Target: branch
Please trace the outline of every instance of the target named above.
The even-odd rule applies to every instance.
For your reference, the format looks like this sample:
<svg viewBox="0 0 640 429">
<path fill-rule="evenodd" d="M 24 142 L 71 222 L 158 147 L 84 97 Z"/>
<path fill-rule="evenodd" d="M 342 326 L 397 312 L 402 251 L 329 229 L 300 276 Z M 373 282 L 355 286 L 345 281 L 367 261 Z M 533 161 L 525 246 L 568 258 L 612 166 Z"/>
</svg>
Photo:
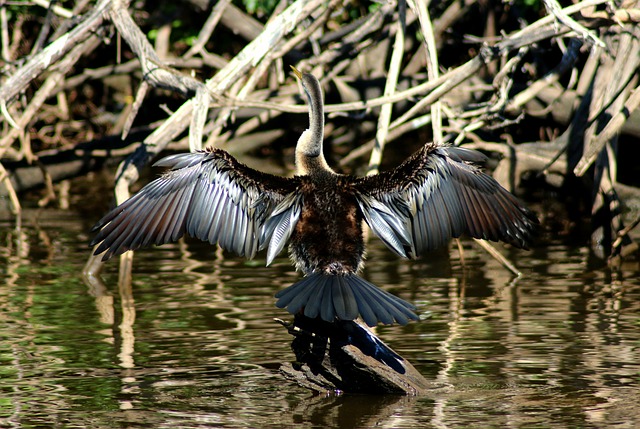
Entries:
<svg viewBox="0 0 640 429">
<path fill-rule="evenodd" d="M 389 96 L 395 93 L 403 55 L 405 38 L 405 24 L 406 18 L 404 1 L 400 0 L 400 15 L 396 24 L 397 28 L 393 47 L 391 60 L 384 90 L 384 95 Z M 375 139 L 375 144 L 368 164 L 367 175 L 374 175 L 378 173 L 379 167 L 382 159 L 382 155 L 386 141 L 393 106 L 390 102 L 382 106 L 378 121 L 377 131 Z"/>
<path fill-rule="evenodd" d="M 27 87 L 31 83 L 34 78 L 38 76 L 52 64 L 56 62 L 71 50 L 91 36 L 103 23 L 105 14 L 111 2 L 110 0 L 99 0 L 97 4 L 85 18 L 72 30 L 56 40 L 40 52 L 31 58 L 0 87 L 0 103 L 6 104 Z M 10 122 L 11 118 L 7 118 Z"/>
<path fill-rule="evenodd" d="M 576 32 L 582 39 L 590 41 L 601 48 L 605 48 L 606 46 L 595 34 L 581 25 L 569 16 L 556 0 L 543 0 L 546 9 L 551 14 L 561 23 Z"/>
</svg>

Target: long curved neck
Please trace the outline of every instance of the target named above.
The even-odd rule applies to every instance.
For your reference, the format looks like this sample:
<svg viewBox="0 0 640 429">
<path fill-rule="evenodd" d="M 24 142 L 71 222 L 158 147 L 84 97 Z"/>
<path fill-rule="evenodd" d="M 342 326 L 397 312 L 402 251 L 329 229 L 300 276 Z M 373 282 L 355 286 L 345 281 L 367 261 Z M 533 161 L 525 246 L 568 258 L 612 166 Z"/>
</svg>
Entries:
<svg viewBox="0 0 640 429">
<path fill-rule="evenodd" d="M 295 155 L 296 170 L 296 174 L 305 175 L 323 172 L 334 172 L 328 165 L 323 154 L 324 122 L 324 114 L 322 90 L 318 81 L 313 75 L 307 74 L 302 75 L 302 84 L 308 99 L 309 105 L 309 128 L 302 133 L 297 143 Z"/>
</svg>

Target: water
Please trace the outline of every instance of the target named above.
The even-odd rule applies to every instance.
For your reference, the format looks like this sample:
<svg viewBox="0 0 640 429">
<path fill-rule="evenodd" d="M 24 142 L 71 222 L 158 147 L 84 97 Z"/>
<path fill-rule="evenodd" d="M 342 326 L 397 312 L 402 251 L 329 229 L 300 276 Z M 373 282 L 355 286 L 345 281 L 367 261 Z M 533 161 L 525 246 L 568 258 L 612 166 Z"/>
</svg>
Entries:
<svg viewBox="0 0 640 429">
<path fill-rule="evenodd" d="M 455 245 L 448 258 L 443 252 L 416 262 L 399 261 L 376 240 L 371 241 L 365 277 L 419 306 L 423 321 L 403 327 L 378 327 L 377 335 L 416 366 L 426 378 L 450 386 L 422 397 L 384 396 L 316 396 L 284 379 L 278 372 L 280 363 L 293 360 L 289 334 L 272 319 L 290 317 L 272 304 L 275 291 L 292 283 L 297 277 L 284 255 L 270 268 L 263 267 L 264 256 L 250 263 L 192 240 L 136 253 L 132 287 L 118 287 L 117 261 L 110 262 L 103 273 L 104 285 L 87 286 L 80 274 L 88 254 L 89 228 L 97 216 L 52 210 L 27 211 L 20 235 L 9 220 L 0 221 L 0 330 L 0 427 L 180 428 L 363 427 L 400 428 L 535 427 L 636 428 L 640 422 L 640 268 L 630 263 L 617 273 L 588 267 L 588 250 L 543 237 L 532 251 L 504 250 L 525 275 L 518 280 L 472 243 L 464 240 L 464 265 Z"/>
</svg>

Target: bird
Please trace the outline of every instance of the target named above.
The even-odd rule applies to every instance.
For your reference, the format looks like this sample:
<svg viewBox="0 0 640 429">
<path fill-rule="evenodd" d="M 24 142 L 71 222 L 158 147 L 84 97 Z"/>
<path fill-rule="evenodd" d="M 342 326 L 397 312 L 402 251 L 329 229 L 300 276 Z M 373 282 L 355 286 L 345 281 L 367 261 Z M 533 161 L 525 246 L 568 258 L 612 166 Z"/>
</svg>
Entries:
<svg viewBox="0 0 640 429">
<path fill-rule="evenodd" d="M 104 261 L 126 251 L 175 241 L 187 234 L 250 259 L 265 248 L 267 267 L 287 245 L 291 260 L 303 275 L 299 281 L 275 294 L 276 306 L 296 315 L 332 322 L 362 319 L 368 326 L 402 324 L 419 319 L 414 305 L 370 283 L 361 276 L 365 254 L 363 223 L 395 254 L 413 260 L 464 234 L 476 238 L 509 243 L 526 250 L 539 222 L 535 214 L 481 168 L 488 158 L 480 152 L 467 148 L 427 143 L 395 168 L 365 178 L 337 173 L 328 164 L 323 153 L 324 127 L 324 100 L 321 85 L 313 74 L 301 72 L 292 66 L 292 70 L 301 85 L 309 105 L 309 126 L 299 137 L 295 150 L 295 176 L 285 177 L 264 173 L 242 164 L 224 150 L 216 148 L 167 156 L 154 164 L 168 170 L 104 216 L 92 229 L 97 232 L 91 244 Z"/>
</svg>

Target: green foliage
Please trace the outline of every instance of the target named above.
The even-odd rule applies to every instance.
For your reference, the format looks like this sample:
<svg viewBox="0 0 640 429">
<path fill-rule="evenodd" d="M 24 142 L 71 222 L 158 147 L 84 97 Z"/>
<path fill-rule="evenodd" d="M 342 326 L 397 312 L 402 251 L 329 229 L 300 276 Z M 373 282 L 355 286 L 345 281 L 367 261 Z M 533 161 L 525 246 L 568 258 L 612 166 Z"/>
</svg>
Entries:
<svg viewBox="0 0 640 429">
<path fill-rule="evenodd" d="M 25 3 L 26 4 L 9 4 L 0 6 L 5 10 L 6 16 L 8 21 L 11 22 L 15 20 L 17 16 L 24 14 L 34 15 L 39 16 L 46 16 L 46 9 L 39 7 L 31 7 Z"/>
<path fill-rule="evenodd" d="M 541 7 L 541 3 L 540 0 L 518 0 L 514 3 L 519 4 L 520 4 L 526 8 L 530 8 L 536 10 L 537 10 Z"/>
<path fill-rule="evenodd" d="M 197 39 L 198 35 L 198 31 L 191 26 L 187 25 L 180 19 L 176 19 L 171 22 L 171 26 L 173 30 L 171 35 L 171 39 L 173 43 L 184 44 L 188 46 L 192 46 Z M 148 31 L 147 36 L 149 40 L 153 42 L 157 39 L 158 33 L 158 28 L 154 28 Z"/>
<path fill-rule="evenodd" d="M 242 0 L 242 4 L 245 8 L 250 14 L 254 14 L 258 13 L 270 15 L 274 9 L 278 2 L 277 0 Z"/>
</svg>

